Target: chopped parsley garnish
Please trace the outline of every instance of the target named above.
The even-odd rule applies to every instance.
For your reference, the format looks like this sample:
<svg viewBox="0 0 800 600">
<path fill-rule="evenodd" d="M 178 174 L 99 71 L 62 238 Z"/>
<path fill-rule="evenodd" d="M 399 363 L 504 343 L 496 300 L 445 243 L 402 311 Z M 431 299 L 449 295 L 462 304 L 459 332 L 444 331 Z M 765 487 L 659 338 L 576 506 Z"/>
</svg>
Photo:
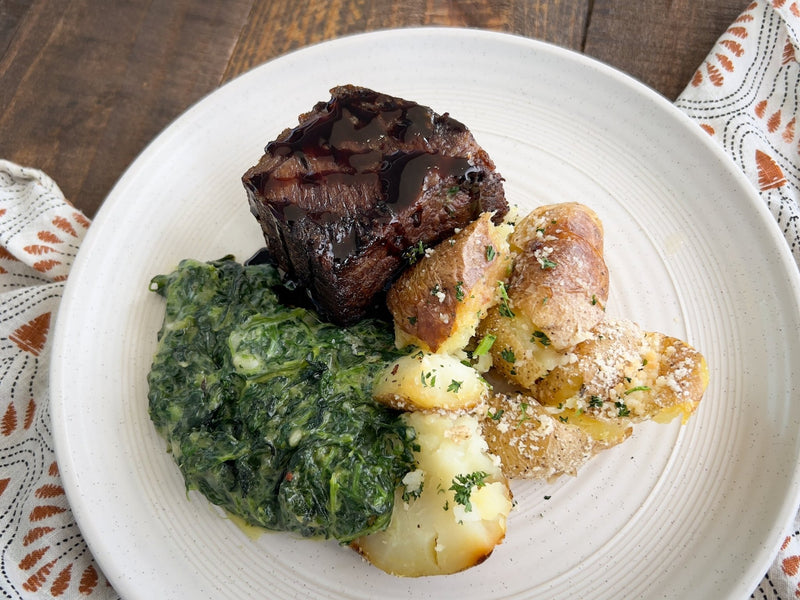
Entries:
<svg viewBox="0 0 800 600">
<path fill-rule="evenodd" d="M 460 302 L 463 301 L 463 300 L 465 296 L 463 288 L 463 281 L 459 281 L 455 284 L 456 300 Z"/>
<path fill-rule="evenodd" d="M 552 269 L 556 267 L 557 263 L 545 257 L 542 257 L 539 262 L 540 262 L 541 268 L 544 270 Z"/>
<path fill-rule="evenodd" d="M 618 417 L 626 417 L 630 415 L 630 410 L 625 403 L 621 401 L 614 402 L 618 410 Z"/>
<path fill-rule="evenodd" d="M 455 380 L 451 380 L 451 382 L 448 387 L 447 390 L 448 392 L 457 393 L 460 389 L 463 384 L 463 382 Z"/>
<path fill-rule="evenodd" d="M 623 393 L 626 395 L 639 391 L 648 391 L 651 389 L 650 387 L 645 385 L 641 385 L 641 386 L 634 387 L 627 390 Z"/>
<path fill-rule="evenodd" d="M 493 413 L 487 410 L 487 416 L 490 418 L 495 421 L 499 421 L 504 413 L 504 409 L 498 409 Z"/>
<path fill-rule="evenodd" d="M 477 357 L 486 354 L 490 350 L 496 339 L 496 336 L 492 334 L 486 334 L 481 340 L 473 352 L 473 356 Z"/>
<path fill-rule="evenodd" d="M 498 285 L 500 292 L 500 300 L 499 311 L 502 316 L 510 318 L 516 317 L 510 307 L 510 301 L 504 282 L 500 281 L 499 280 Z"/>
<path fill-rule="evenodd" d="M 429 371 L 427 372 L 422 372 L 420 375 L 421 382 L 424 387 L 434 387 L 436 383 L 436 376 L 435 371 Z"/>
<path fill-rule="evenodd" d="M 404 255 L 409 264 L 415 264 L 419 259 L 425 255 L 425 247 L 421 239 L 417 244 L 412 246 L 405 250 Z"/>
<path fill-rule="evenodd" d="M 504 348 L 501 352 L 501 356 L 506 362 L 511 363 L 515 363 L 515 354 L 511 348 Z"/>
<path fill-rule="evenodd" d="M 404 486 L 404 490 L 402 495 L 402 499 L 404 502 L 408 502 L 413 499 L 418 499 L 423 491 L 424 481 L 417 488 L 413 490 L 409 490 L 407 486 Z"/>
<path fill-rule="evenodd" d="M 551 342 L 548 336 L 543 332 L 538 330 L 533 332 L 531 339 L 531 342 L 537 342 L 544 346 L 550 346 Z"/>
<path fill-rule="evenodd" d="M 521 402 L 520 405 L 522 416 L 517 422 L 517 426 L 521 425 L 522 423 L 530 419 L 530 417 L 527 413 L 527 411 L 529 404 L 525 402 Z"/>
<path fill-rule="evenodd" d="M 495 257 L 496 256 L 496 252 L 493 246 L 490 245 L 485 247 L 485 257 L 487 262 L 491 262 Z"/>
<path fill-rule="evenodd" d="M 485 480 L 488 476 L 487 472 L 480 471 L 476 471 L 466 475 L 457 475 L 453 480 L 452 485 L 449 489 L 455 492 L 455 501 L 463 506 L 466 512 L 472 512 L 472 505 L 470 500 L 473 487 L 481 488 L 486 484 Z"/>
<path fill-rule="evenodd" d="M 592 407 L 600 407 L 604 404 L 604 399 L 599 396 L 595 395 L 592 395 L 589 402 L 589 406 Z"/>
</svg>

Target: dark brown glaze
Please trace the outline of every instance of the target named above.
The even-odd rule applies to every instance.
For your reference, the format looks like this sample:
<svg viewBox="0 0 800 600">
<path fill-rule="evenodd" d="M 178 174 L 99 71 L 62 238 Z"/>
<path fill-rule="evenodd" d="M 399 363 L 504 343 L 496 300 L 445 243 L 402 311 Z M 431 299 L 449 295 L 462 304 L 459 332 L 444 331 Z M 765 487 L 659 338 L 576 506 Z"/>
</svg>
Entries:
<svg viewBox="0 0 800 600">
<path fill-rule="evenodd" d="M 404 255 L 412 246 L 436 244 L 486 211 L 495 212 L 498 220 L 507 212 L 501 178 L 487 154 L 479 147 L 465 126 L 446 114 L 438 115 L 428 108 L 412 102 L 356 86 L 334 87 L 330 101 L 318 103 L 311 111 L 301 116 L 297 127 L 286 130 L 266 146 L 262 159 L 242 177 L 252 211 L 261 225 L 270 257 L 288 278 L 305 287 L 322 315 L 344 325 L 365 316 L 405 265 Z"/>
</svg>

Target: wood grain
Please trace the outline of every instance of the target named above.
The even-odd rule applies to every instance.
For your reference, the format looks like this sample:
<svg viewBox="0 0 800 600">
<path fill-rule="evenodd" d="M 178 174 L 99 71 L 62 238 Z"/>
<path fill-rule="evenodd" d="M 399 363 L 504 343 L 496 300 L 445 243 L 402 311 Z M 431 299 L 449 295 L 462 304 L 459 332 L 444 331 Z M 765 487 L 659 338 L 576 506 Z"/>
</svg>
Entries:
<svg viewBox="0 0 800 600">
<path fill-rule="evenodd" d="M 739 0 L 735 2 L 722 2 L 718 0 L 659 0 L 624 3 L 617 0 L 595 0 L 584 50 L 587 54 L 611 64 L 657 90 L 671 100 L 676 98 L 689 82 L 696 69 L 706 57 L 713 45 L 725 30 L 749 4 L 751 0 Z"/>
<path fill-rule="evenodd" d="M 116 2 L 112 11 L 105 0 L 86 0 L 70 2 L 36 1 L 8 7 L 16 12 L 16 23 L 0 64 L 0 98 L 3 108 L 0 117 L 0 156 L 27 166 L 39 167 L 53 177 L 68 197 L 91 217 L 125 168 L 155 135 L 188 106 L 219 85 L 231 51 L 251 6 L 249 0 L 227 0 L 223 3 L 189 2 Z"/>
<path fill-rule="evenodd" d="M 747 0 L 656 0 L 644 2 L 617 0 L 275 0 L 0 0 L 0 157 L 47 171 L 76 205 L 91 217 L 127 166 L 170 121 L 222 83 L 259 64 L 306 45 L 345 35 L 396 27 L 453 26 L 491 29 L 539 39 L 591 55 L 635 76 L 673 100 L 684 87 L 717 38 L 747 5 Z"/>
<path fill-rule="evenodd" d="M 306 45 L 346 35 L 397 27 L 450 26 L 480 28 L 508 32 L 547 41 L 579 51 L 589 12 L 589 0 L 569 2 L 554 2 L 550 0 L 525 1 L 445 0 L 411 0 L 400 3 L 393 0 L 298 0 L 293 2 L 256 2 L 232 55 L 225 76 L 226 80 L 270 59 Z"/>
</svg>

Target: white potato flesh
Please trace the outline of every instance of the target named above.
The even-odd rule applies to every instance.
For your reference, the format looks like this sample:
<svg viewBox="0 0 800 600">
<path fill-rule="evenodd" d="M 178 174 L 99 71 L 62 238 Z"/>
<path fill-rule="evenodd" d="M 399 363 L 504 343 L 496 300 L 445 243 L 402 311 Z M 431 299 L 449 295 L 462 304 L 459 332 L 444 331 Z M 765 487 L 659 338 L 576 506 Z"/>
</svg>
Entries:
<svg viewBox="0 0 800 600">
<path fill-rule="evenodd" d="M 405 485 L 398 488 L 391 523 L 387 529 L 358 539 L 352 544 L 368 561 L 390 574 L 411 577 L 439 575 L 458 572 L 484 561 L 505 536 L 507 518 L 512 506 L 511 493 L 498 459 L 489 453 L 487 445 L 481 435 L 479 421 L 473 416 L 415 412 L 403 416 L 416 431 L 420 450 L 416 453 L 417 469 L 405 477 Z M 458 503 L 456 493 L 460 490 L 460 501 L 468 493 L 468 502 Z M 480 485 L 470 485 L 469 480 L 480 480 Z"/>
<path fill-rule="evenodd" d="M 378 400 L 388 405 L 401 410 L 425 410 L 436 409 L 455 410 L 472 408 L 488 396 L 488 385 L 481 375 L 474 369 L 451 355 L 439 354 L 418 351 L 413 354 L 401 357 L 393 362 L 377 377 L 371 394 Z"/>
<path fill-rule="evenodd" d="M 568 352 L 556 349 L 551 345 L 547 336 L 532 323 L 525 314 L 520 313 L 511 318 L 503 314 L 494 306 L 480 325 L 479 333 L 483 335 L 492 334 L 495 339 L 490 351 L 492 358 L 492 366 L 509 380 L 531 390 L 537 381 L 558 366 L 573 360 L 572 355 Z"/>
</svg>

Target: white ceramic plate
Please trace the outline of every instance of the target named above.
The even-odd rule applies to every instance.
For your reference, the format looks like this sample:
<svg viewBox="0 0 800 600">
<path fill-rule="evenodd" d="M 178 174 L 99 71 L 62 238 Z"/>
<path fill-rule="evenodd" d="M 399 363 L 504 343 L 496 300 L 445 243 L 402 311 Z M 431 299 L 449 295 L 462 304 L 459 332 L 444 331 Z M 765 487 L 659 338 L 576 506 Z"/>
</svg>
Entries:
<svg viewBox="0 0 800 600">
<path fill-rule="evenodd" d="M 164 131 L 130 167 L 109 196 L 83 244 L 68 283 L 56 327 L 52 371 L 52 415 L 60 469 L 73 510 L 94 554 L 115 588 L 127 599 L 368 598 L 684 598 L 747 597 L 768 567 L 798 501 L 797 459 L 800 454 L 800 410 L 796 364 L 800 351 L 800 283 L 776 226 L 744 178 L 701 130 L 664 99 L 622 74 L 579 55 L 526 39 L 479 31 L 423 29 L 380 32 L 343 39 L 302 50 L 257 68 L 209 95 Z M 509 523 L 507 539 L 483 565 L 457 575 L 412 580 L 390 577 L 334 543 L 300 540 L 278 533 L 251 538 L 196 494 L 185 494 L 182 478 L 147 417 L 146 377 L 163 313 L 163 302 L 147 290 L 151 276 L 171 270 L 181 258 L 214 259 L 231 252 L 243 260 L 261 246 L 260 230 L 249 212 L 239 176 L 258 159 L 266 143 L 339 83 L 355 83 L 419 101 L 466 123 L 506 177 L 507 196 L 523 210 L 541 203 L 574 200 L 593 206 L 606 224 L 607 260 L 612 274 L 609 312 L 688 340 L 707 355 L 712 381 L 701 407 L 688 425 L 644 426 L 628 442 L 597 457 L 576 477 L 551 484 L 519 482 L 512 485 L 518 504 Z"/>
</svg>

